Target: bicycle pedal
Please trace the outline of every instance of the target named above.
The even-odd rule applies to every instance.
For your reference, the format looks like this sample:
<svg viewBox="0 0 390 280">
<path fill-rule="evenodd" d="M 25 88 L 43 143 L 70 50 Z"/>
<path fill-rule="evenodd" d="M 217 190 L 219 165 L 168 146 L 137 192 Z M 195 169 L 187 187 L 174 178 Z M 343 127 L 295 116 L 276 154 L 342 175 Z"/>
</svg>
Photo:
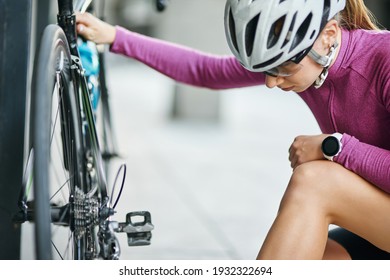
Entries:
<svg viewBox="0 0 390 280">
<path fill-rule="evenodd" d="M 119 224 L 116 230 L 118 232 L 126 232 L 128 241 L 128 246 L 141 246 L 150 245 L 152 236 L 151 232 L 154 228 L 154 227 L 151 221 L 151 214 L 147 211 L 138 211 L 134 212 L 131 212 L 126 215 L 126 223 L 119 223 Z M 140 221 L 135 221 L 135 219 L 138 219 L 140 218 L 144 219 Z"/>
</svg>

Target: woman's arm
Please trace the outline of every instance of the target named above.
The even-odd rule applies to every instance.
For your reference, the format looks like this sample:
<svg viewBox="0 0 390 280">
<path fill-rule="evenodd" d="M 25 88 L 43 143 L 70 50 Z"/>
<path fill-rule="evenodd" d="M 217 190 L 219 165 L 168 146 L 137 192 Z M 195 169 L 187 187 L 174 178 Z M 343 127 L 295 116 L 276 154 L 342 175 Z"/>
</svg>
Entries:
<svg viewBox="0 0 390 280">
<path fill-rule="evenodd" d="M 236 88 L 264 84 L 265 78 L 265 74 L 251 72 L 243 68 L 233 56 L 221 56 L 204 53 L 193 49 L 136 33 L 117 26 L 115 39 L 110 48 L 111 52 L 122 54 L 135 59 L 179 82 L 185 83 L 190 85 L 215 89 L 221 89 Z"/>
<path fill-rule="evenodd" d="M 383 149 L 361 142 L 354 137 L 347 134 L 343 134 L 342 141 L 343 146 L 342 151 L 339 155 L 334 158 L 334 161 L 339 163 L 348 169 L 354 172 L 375 185 L 387 192 L 390 193 L 390 151 Z"/>
<path fill-rule="evenodd" d="M 107 44 L 111 45 L 111 51 L 115 53 L 119 53 L 138 60 L 177 81 L 195 86 L 206 87 L 213 89 L 224 89 L 258 85 L 265 83 L 265 75 L 261 73 L 256 73 L 250 72 L 243 68 L 233 56 L 220 56 L 203 53 L 193 49 L 145 36 L 105 22 L 88 13 L 76 14 L 77 29 L 77 33 L 89 40 L 102 44 Z"/>
</svg>

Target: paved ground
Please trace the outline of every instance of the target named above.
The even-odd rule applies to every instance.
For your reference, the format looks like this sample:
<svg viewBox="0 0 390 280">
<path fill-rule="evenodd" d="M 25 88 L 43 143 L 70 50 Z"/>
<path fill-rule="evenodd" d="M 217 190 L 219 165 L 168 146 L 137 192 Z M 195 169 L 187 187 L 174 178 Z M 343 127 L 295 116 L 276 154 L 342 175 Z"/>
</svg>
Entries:
<svg viewBox="0 0 390 280">
<path fill-rule="evenodd" d="M 287 158 L 289 146 L 294 137 L 300 134 L 314 134 L 320 131 L 306 105 L 295 95 L 261 87 L 214 92 L 221 95 L 221 119 L 218 123 L 172 120 L 169 116 L 172 100 L 173 81 L 127 58 L 111 55 L 108 60 L 110 67 L 108 75 L 112 96 L 113 115 L 119 140 L 118 147 L 124 157 L 113 164 L 117 168 L 124 162 L 127 166 L 127 175 L 124 193 L 119 203 L 117 219 L 124 220 L 127 211 L 150 210 L 155 227 L 151 247 L 126 247 L 126 236 L 121 236 L 122 259 L 169 259 L 173 260 L 232 259 L 254 259 L 276 214 L 279 202 L 291 173 Z M 31 252 L 22 252 L 23 258 L 31 258 Z M 28 229 L 24 229 L 24 240 L 28 242 Z"/>
</svg>

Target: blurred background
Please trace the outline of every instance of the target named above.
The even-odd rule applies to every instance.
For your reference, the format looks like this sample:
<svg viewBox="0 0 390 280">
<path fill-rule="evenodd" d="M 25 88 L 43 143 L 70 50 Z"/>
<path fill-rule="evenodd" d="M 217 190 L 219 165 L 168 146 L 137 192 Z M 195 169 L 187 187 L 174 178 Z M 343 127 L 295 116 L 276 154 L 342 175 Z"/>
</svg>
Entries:
<svg viewBox="0 0 390 280">
<path fill-rule="evenodd" d="M 121 164 L 126 164 L 128 170 L 123 195 L 118 205 L 116 219 L 123 222 L 128 211 L 147 210 L 152 213 L 152 221 L 155 226 L 151 245 L 147 247 L 126 247 L 126 236 L 120 236 L 122 247 L 122 259 L 254 259 L 273 221 L 280 201 L 291 174 L 288 158 L 288 149 L 295 136 L 303 134 L 318 134 L 320 131 L 310 111 L 297 95 L 262 86 L 231 90 L 216 91 L 187 86 L 176 82 L 134 60 L 107 52 L 107 72 L 114 122 L 121 158 L 115 160 L 110 176 L 110 184 Z M 170 0 L 167 9 L 157 13 L 154 0 L 105 0 L 105 21 L 148 35 L 216 54 L 230 54 L 225 38 L 223 26 L 223 16 L 225 0 Z M 55 1 L 19 1 L 29 4 L 32 12 L 30 46 L 24 62 L 27 66 L 25 86 L 27 90 L 35 46 L 44 25 L 55 20 L 56 10 Z M 383 25 L 388 27 L 389 0 L 366 1 Z M 23 243 L 33 242 L 31 228 L 27 225 L 22 227 L 21 238 Z M 6 249 L 9 244 L 3 244 L 1 259 L 18 258 L 18 254 Z M 19 230 L 5 226 L 0 231 L 0 240 L 9 240 L 9 233 Z M 0 214 L 7 220 L 9 206 L 3 197 Z M 34 258 L 31 251 L 22 250 L 19 258 L 28 259 Z M 11 157 L 20 166 L 24 159 L 23 153 Z M 9 191 L 10 184 L 9 178 L 0 185 L 3 191 Z M 13 171 L 15 179 L 12 184 L 21 178 L 20 168 Z M 1 172 L 8 171 L 5 165 Z"/>
</svg>

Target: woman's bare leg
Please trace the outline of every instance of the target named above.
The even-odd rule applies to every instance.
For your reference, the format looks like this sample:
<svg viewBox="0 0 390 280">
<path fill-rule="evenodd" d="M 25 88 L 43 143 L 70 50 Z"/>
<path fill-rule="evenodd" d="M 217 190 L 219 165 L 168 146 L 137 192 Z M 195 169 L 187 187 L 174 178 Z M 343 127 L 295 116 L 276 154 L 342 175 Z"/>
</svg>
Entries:
<svg viewBox="0 0 390 280">
<path fill-rule="evenodd" d="M 278 214 L 272 226 L 258 255 L 258 259 L 321 259 L 336 250 L 328 247 L 336 244 L 327 242 L 328 225 L 335 224 L 341 226 L 368 240 L 378 247 L 386 251 L 390 251 L 390 226 L 388 213 L 390 213 L 390 195 L 386 193 L 340 165 L 329 161 L 322 160 L 309 162 L 301 165 L 295 169 L 281 203 Z M 324 252 L 329 254 L 324 256 Z"/>
<path fill-rule="evenodd" d="M 351 260 L 351 257 L 345 248 L 334 240 L 328 239 L 326 245 L 325 251 L 322 258 L 324 260 Z"/>
</svg>

